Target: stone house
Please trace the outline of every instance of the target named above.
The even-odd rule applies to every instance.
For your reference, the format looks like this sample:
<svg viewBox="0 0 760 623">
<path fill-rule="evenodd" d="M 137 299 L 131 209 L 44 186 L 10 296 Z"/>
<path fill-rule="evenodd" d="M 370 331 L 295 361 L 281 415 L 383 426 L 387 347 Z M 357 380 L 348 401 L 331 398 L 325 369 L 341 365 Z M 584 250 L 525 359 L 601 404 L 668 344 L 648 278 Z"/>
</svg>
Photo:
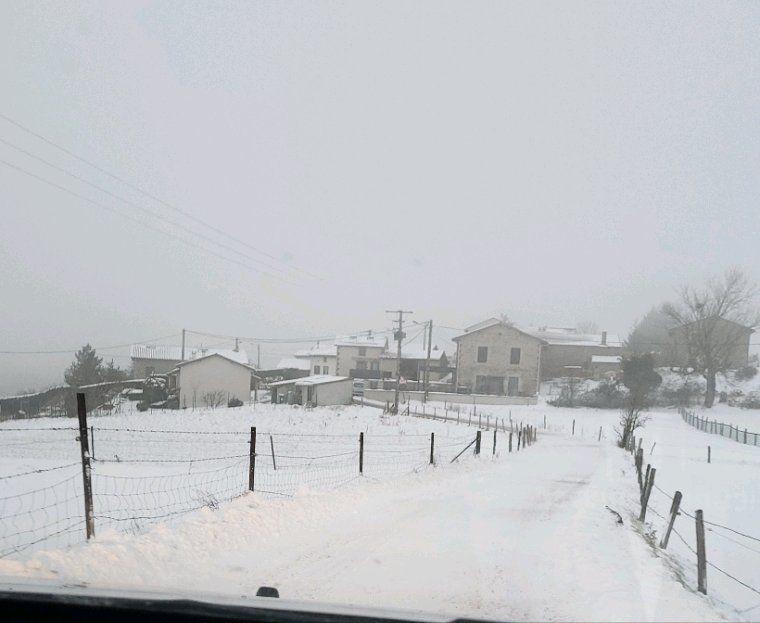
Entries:
<svg viewBox="0 0 760 623">
<path fill-rule="evenodd" d="M 673 359 L 670 363 L 674 366 L 694 366 L 698 355 L 690 345 L 707 341 L 713 345 L 712 349 L 718 359 L 717 366 L 728 369 L 737 369 L 748 365 L 749 357 L 750 338 L 754 329 L 724 318 L 716 316 L 676 327 L 669 331 L 672 341 Z"/>
<path fill-rule="evenodd" d="M 536 330 L 527 330 L 530 334 L 542 340 L 544 344 L 541 360 L 541 380 L 546 380 L 570 376 L 589 378 L 595 375 L 593 357 L 618 357 L 624 354 L 625 350 L 623 344 L 617 335 L 609 333 L 605 331 L 593 334 L 581 333 L 573 328 L 563 328 L 543 327 Z M 606 368 L 615 367 L 610 365 L 611 360 L 606 360 Z"/>
<path fill-rule="evenodd" d="M 542 351 L 545 342 L 540 338 L 494 318 L 492 318 L 465 329 L 465 333 L 452 338 L 457 345 L 456 364 L 456 391 L 480 394 L 490 394 L 514 396 L 531 396 L 537 394 L 540 378 Z"/>
</svg>

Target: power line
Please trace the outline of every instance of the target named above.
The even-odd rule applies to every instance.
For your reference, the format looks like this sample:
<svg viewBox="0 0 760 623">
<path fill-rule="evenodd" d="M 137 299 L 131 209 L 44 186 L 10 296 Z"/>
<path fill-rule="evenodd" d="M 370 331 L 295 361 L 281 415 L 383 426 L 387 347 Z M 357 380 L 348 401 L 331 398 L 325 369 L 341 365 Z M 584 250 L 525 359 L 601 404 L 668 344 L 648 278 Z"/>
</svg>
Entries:
<svg viewBox="0 0 760 623">
<path fill-rule="evenodd" d="M 13 355 L 37 355 L 60 354 L 68 354 L 76 352 L 80 350 L 78 347 L 73 349 L 63 350 L 51 350 L 29 351 L 0 351 L 0 354 Z M 128 347 L 134 344 L 135 342 L 106 346 L 98 346 L 92 348 L 95 350 L 108 350 Z M 153 338 L 149 340 L 142 340 L 145 342 L 153 342 L 176 337 L 181 334 L 175 333 L 174 334 Z"/>
<path fill-rule="evenodd" d="M 0 137 L 0 142 L 42 163 L 51 168 L 92 187 L 129 206 L 139 210 L 154 218 L 181 229 L 210 243 L 216 245 L 266 267 L 270 269 L 284 274 L 284 270 L 245 253 L 231 246 L 218 241 L 211 237 L 198 232 L 176 221 L 167 218 L 116 194 L 107 189 L 47 160 Z"/>
<path fill-rule="evenodd" d="M 285 338 L 268 338 L 246 337 L 231 335 L 225 335 L 195 331 L 187 329 L 187 333 L 220 339 L 232 340 L 237 339 L 242 342 L 270 344 L 284 344 L 307 343 L 320 341 L 340 339 L 344 337 L 367 333 L 367 330 L 335 336 L 335 334 L 329 335 L 307 337 Z M 385 329 L 381 330 L 372 330 L 372 335 L 384 335 L 393 333 L 393 330 Z"/>
<path fill-rule="evenodd" d="M 2 159 L 0 159 L 1 163 L 26 175 L 100 208 L 113 212 L 118 215 L 135 223 L 140 226 L 151 230 L 179 241 L 191 247 L 196 250 L 200 250 L 215 256 L 219 258 L 239 265 L 247 269 L 252 270 L 266 276 L 271 277 L 292 285 L 298 285 L 293 282 L 283 277 L 276 276 L 258 268 L 237 260 L 218 253 L 214 251 L 159 228 L 148 225 L 142 221 L 112 207 L 94 200 L 78 193 L 68 188 L 47 179 L 19 166 Z"/>
<path fill-rule="evenodd" d="M 192 220 L 241 245 L 274 261 L 284 263 L 274 256 L 259 249 L 196 217 L 182 209 L 169 203 L 127 180 L 90 161 L 15 120 L 0 112 L 0 117 L 15 126 L 72 157 L 147 197 L 169 209 L 179 213 Z M 320 279 L 322 278 L 298 267 L 285 264 L 288 268 L 302 272 L 314 278 Z"/>
</svg>

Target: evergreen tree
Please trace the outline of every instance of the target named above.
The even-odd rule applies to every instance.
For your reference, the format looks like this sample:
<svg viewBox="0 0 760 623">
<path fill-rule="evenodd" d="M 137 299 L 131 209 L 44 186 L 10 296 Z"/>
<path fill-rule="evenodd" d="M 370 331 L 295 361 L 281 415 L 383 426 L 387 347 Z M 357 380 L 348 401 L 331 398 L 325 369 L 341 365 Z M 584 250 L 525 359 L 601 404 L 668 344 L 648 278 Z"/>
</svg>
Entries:
<svg viewBox="0 0 760 623">
<path fill-rule="evenodd" d="M 102 381 L 114 382 L 125 381 L 128 377 L 128 372 L 115 365 L 113 359 L 101 370 Z"/>
<path fill-rule="evenodd" d="M 101 382 L 103 374 L 102 358 L 97 356 L 95 349 L 87 344 L 75 354 L 75 359 L 64 374 L 65 382 L 70 385 L 78 387 L 84 385 Z"/>
</svg>

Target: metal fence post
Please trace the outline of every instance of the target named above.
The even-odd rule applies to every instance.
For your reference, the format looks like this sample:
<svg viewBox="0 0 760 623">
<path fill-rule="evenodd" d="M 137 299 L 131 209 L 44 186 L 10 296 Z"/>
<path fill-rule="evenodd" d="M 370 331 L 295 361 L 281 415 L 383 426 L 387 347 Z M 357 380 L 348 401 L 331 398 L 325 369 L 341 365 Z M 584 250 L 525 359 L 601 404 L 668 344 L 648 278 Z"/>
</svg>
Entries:
<svg viewBox="0 0 760 623">
<path fill-rule="evenodd" d="M 360 431 L 359 438 L 359 473 L 363 475 L 363 465 L 364 443 L 364 433 Z"/>
<path fill-rule="evenodd" d="M 481 432 L 479 429 L 476 433 L 475 446 L 475 454 L 478 455 L 480 454 L 481 444 Z"/>
<path fill-rule="evenodd" d="M 492 454 L 495 455 L 496 449 L 497 437 L 497 433 L 496 429 L 494 429 L 493 434 L 493 449 Z"/>
<path fill-rule="evenodd" d="M 430 458 L 429 463 L 434 466 L 434 432 L 431 432 L 430 447 Z"/>
<path fill-rule="evenodd" d="M 256 427 L 251 427 L 250 432 L 249 461 L 249 490 L 253 492 L 255 483 L 255 468 L 256 446 Z"/>
</svg>

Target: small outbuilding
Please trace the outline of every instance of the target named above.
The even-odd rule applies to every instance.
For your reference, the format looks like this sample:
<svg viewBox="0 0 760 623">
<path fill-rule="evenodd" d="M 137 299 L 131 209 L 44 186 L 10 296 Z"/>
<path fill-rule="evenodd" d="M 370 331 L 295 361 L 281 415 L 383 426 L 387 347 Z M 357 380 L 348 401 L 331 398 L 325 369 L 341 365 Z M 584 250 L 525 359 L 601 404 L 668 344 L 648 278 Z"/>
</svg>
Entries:
<svg viewBox="0 0 760 623">
<path fill-rule="evenodd" d="M 213 353 L 191 360 L 180 362 L 169 375 L 169 390 L 177 393 L 180 408 L 197 408 L 205 406 L 215 407 L 225 405 L 233 398 L 245 403 L 250 400 L 252 381 L 254 370 L 251 366 L 218 353 Z"/>
<path fill-rule="evenodd" d="M 348 377 L 329 375 L 314 375 L 301 378 L 281 381 L 269 384 L 271 395 L 271 402 L 277 404 L 296 404 L 314 406 L 347 405 L 352 403 L 353 385 L 352 379 Z"/>
</svg>

